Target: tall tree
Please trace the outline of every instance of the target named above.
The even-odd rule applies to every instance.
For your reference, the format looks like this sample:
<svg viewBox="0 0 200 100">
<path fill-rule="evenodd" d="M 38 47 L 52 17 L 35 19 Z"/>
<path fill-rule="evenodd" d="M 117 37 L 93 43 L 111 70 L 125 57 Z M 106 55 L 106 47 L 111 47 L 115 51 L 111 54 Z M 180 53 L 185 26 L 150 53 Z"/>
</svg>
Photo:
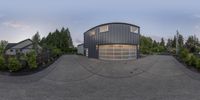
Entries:
<svg viewBox="0 0 200 100">
<path fill-rule="evenodd" d="M 172 47 L 175 48 L 176 46 L 176 36 L 174 36 L 172 43 Z"/>
<path fill-rule="evenodd" d="M 160 46 L 163 46 L 164 48 L 165 44 L 164 38 L 161 38 Z"/>
<path fill-rule="evenodd" d="M 8 43 L 8 41 L 2 40 L 0 42 L 0 55 L 2 55 L 5 48 Z"/>
<path fill-rule="evenodd" d="M 185 44 L 189 51 L 193 53 L 199 51 L 197 50 L 198 46 L 197 46 L 199 42 L 198 43 L 198 39 L 195 35 L 193 36 L 189 36 Z"/>
<path fill-rule="evenodd" d="M 70 33 L 68 27 L 66 30 L 64 27 L 60 30 L 56 29 L 55 31 L 51 33 L 51 31 L 46 38 L 44 38 L 46 37 L 42 38 L 40 45 L 41 43 L 43 47 L 47 47 L 51 49 L 58 49 L 62 51 L 63 52 L 68 52 L 69 50 L 70 49 L 74 47 L 72 43 L 72 41 Z"/>
<path fill-rule="evenodd" d="M 38 55 L 38 46 L 40 42 L 41 39 L 40 38 L 39 32 L 37 32 L 32 38 L 33 43 L 33 47 L 35 50 Z"/>
<path fill-rule="evenodd" d="M 173 40 L 172 39 L 168 39 L 167 42 L 166 47 L 168 48 L 172 48 L 172 44 Z"/>
</svg>

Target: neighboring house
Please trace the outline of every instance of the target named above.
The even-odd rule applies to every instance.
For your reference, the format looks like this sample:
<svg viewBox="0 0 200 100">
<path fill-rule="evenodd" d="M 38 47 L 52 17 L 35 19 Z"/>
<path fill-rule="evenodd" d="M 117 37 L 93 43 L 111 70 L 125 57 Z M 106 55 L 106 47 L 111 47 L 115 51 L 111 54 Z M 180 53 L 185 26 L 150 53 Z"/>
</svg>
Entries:
<svg viewBox="0 0 200 100">
<path fill-rule="evenodd" d="M 79 44 L 77 47 L 77 53 L 83 55 L 84 55 L 84 44 Z"/>
<path fill-rule="evenodd" d="M 24 40 L 18 43 L 8 43 L 5 49 L 5 55 L 11 56 L 15 56 L 16 54 L 21 53 L 25 54 L 30 52 L 36 49 L 32 48 L 35 47 L 33 45 L 33 41 L 29 39 L 25 39 L 27 40 Z M 41 46 L 38 45 L 38 51 L 36 52 L 41 52 L 42 50 Z"/>
</svg>

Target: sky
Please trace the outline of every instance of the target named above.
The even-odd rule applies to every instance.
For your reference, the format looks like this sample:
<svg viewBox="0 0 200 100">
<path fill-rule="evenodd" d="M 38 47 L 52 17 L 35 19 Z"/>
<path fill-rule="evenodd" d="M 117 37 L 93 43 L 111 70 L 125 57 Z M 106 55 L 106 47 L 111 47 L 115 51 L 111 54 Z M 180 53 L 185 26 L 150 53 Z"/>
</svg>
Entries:
<svg viewBox="0 0 200 100">
<path fill-rule="evenodd" d="M 195 35 L 200 38 L 200 0 L 0 0 L 0 40 L 6 40 L 10 42 L 18 42 L 25 39 L 30 38 L 38 31 L 42 37 L 47 36 L 49 32 L 53 32 L 56 29 L 61 29 L 62 27 L 69 28 L 75 46 L 78 44 L 83 43 L 83 33 L 87 30 L 91 28 L 100 24 L 111 22 L 124 22 L 134 24 L 140 26 L 142 35 L 149 36 L 158 41 L 159 41 L 161 37 L 164 37 L 165 39 L 173 37 L 177 30 L 186 38 L 190 35 Z"/>
</svg>

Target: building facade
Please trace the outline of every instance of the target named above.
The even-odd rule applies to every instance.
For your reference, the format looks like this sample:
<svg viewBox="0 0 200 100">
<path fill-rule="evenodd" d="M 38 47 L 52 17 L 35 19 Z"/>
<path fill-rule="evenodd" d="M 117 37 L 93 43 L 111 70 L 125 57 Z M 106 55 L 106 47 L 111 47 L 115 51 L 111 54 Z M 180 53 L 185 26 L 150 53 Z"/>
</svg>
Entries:
<svg viewBox="0 0 200 100">
<path fill-rule="evenodd" d="M 5 49 L 5 55 L 12 56 L 14 56 L 20 53 L 21 54 L 25 54 L 35 50 L 33 45 L 33 41 L 29 39 L 27 39 L 20 42 L 16 43 L 8 43 Z M 37 52 L 41 52 L 42 51 L 42 47 L 38 45 L 37 44 L 38 48 L 37 46 Z"/>
<path fill-rule="evenodd" d="M 77 54 L 84 55 L 84 44 L 79 44 L 77 47 Z"/>
<path fill-rule="evenodd" d="M 90 29 L 84 33 L 84 47 L 85 55 L 89 57 L 90 58 L 96 58 L 106 60 L 125 60 L 136 59 L 138 58 L 139 50 L 139 41 L 140 27 L 132 24 L 124 23 L 105 23 L 107 24 L 102 24 L 97 26 Z"/>
</svg>

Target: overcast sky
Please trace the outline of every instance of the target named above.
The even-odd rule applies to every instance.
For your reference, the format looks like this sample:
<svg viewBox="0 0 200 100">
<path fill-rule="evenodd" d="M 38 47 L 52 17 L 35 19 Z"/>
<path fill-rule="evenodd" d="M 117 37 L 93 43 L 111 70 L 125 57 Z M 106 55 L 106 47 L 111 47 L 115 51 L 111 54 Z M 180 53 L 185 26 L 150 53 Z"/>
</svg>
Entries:
<svg viewBox="0 0 200 100">
<path fill-rule="evenodd" d="M 38 31 L 40 32 L 41 36 L 46 36 L 50 32 L 55 30 L 56 28 L 61 29 L 61 27 L 68 27 L 70 30 L 74 44 L 76 45 L 83 42 L 83 33 L 87 30 L 92 27 L 103 23 L 112 22 L 125 22 L 137 25 L 141 27 L 141 34 L 145 35 L 150 36 L 154 39 L 159 40 L 162 36 L 166 39 L 171 37 L 175 34 L 177 29 L 186 37 L 189 35 L 193 35 L 195 34 L 200 37 L 200 0 L 136 0 L 0 0 L 0 40 L 7 40 L 10 42 L 17 42 L 29 38 Z"/>
</svg>

